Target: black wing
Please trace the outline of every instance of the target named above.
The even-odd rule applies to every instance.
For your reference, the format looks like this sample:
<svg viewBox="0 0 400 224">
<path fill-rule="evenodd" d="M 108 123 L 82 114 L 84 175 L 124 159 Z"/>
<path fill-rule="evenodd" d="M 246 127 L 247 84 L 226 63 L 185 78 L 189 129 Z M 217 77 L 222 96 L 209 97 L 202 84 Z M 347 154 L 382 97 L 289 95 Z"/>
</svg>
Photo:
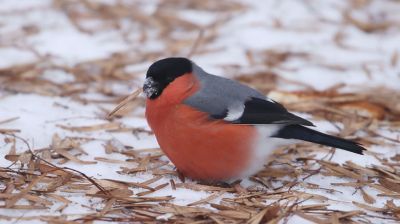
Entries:
<svg viewBox="0 0 400 224">
<path fill-rule="evenodd" d="M 241 116 L 233 120 L 226 119 L 231 111 L 236 109 L 235 108 L 229 108 L 222 114 L 215 114 L 210 117 L 218 119 L 223 119 L 232 123 L 239 124 L 280 124 L 291 125 L 296 124 L 308 126 L 314 126 L 311 122 L 307 120 L 297 116 L 289 112 L 280 104 L 274 101 L 270 100 L 266 100 L 254 97 L 244 102 L 244 108 L 239 108 L 236 110 L 244 110 L 241 112 Z"/>
</svg>

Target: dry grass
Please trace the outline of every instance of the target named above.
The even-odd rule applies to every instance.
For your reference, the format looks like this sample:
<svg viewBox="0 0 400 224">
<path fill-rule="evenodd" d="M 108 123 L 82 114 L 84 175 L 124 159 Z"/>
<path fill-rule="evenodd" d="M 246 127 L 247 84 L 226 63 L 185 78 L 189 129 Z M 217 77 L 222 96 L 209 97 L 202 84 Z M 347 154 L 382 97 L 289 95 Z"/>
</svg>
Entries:
<svg viewBox="0 0 400 224">
<path fill-rule="evenodd" d="M 92 161 L 81 160 L 79 156 L 87 154 L 80 145 L 94 139 L 69 137 L 61 138 L 55 134 L 49 148 L 31 149 L 29 144 L 18 136 L 19 129 L 2 129 L 1 125 L 19 119 L 14 117 L 0 120 L 0 133 L 12 147 L 6 158 L 14 164 L 0 169 L 0 200 L 2 209 L 49 209 L 55 202 L 63 204 L 54 211 L 63 211 L 71 202 L 63 193 L 82 193 L 88 198 L 98 198 L 102 200 L 101 209 L 89 214 L 79 214 L 73 219 L 67 216 L 20 216 L 17 220 L 40 220 L 51 223 L 85 223 L 97 220 L 117 222 L 161 222 L 165 221 L 177 223 L 276 223 L 287 220 L 290 216 L 296 215 L 316 223 L 351 223 L 371 220 L 400 221 L 400 208 L 392 201 L 400 197 L 400 154 L 388 158 L 377 153 L 367 152 L 381 162 L 381 166 L 363 167 L 349 161 L 342 165 L 330 162 L 335 150 L 330 151 L 323 159 L 315 155 L 327 150 L 316 145 L 304 144 L 277 150 L 263 171 L 250 179 L 255 184 L 246 188 L 237 183 L 227 186 L 175 182 L 179 176 L 171 164 L 162 159 L 164 153 L 159 149 L 132 150 L 128 147 L 108 140 L 104 147 L 105 153 L 125 155 L 127 160 L 119 160 L 97 157 Z M 51 55 L 41 55 L 29 46 L 16 44 L 9 38 L 0 43 L 1 46 L 14 46 L 32 52 L 37 56 L 37 61 L 0 69 L 0 90 L 7 94 L 30 93 L 51 96 L 69 97 L 83 103 L 101 105 L 105 103 L 115 105 L 123 99 L 124 94 L 115 92 L 110 86 L 115 83 L 132 90 L 132 81 L 138 80 L 142 74 L 127 71 L 130 65 L 151 61 L 167 55 L 198 55 L 223 50 L 213 48 L 212 44 L 218 37 L 218 29 L 229 21 L 231 17 L 247 9 L 245 5 L 230 1 L 185 1 L 181 0 L 161 1 L 153 14 L 146 14 L 141 9 L 142 1 L 118 1 L 114 6 L 90 0 L 78 1 L 54 0 L 51 7 L 64 14 L 79 31 L 91 35 L 108 30 L 118 31 L 126 42 L 149 43 L 160 40 L 165 47 L 159 51 L 147 51 L 137 48 L 117 53 L 108 58 L 83 62 L 69 66 L 57 64 Z M 248 52 L 249 63 L 264 68 L 261 72 L 241 75 L 236 78 L 263 91 L 293 111 L 310 113 L 316 119 L 322 118 L 342 123 L 344 128 L 338 128 L 339 135 L 362 142 L 366 146 L 377 144 L 381 145 L 398 144 L 400 140 L 380 135 L 379 129 L 397 130 L 400 125 L 400 94 L 397 90 L 383 89 L 364 89 L 356 92 L 344 93 L 340 90 L 341 86 L 324 91 L 316 91 L 306 84 L 284 79 L 272 69 L 281 67 L 284 62 L 293 58 L 311 60 L 309 54 L 297 52 L 269 50 L 261 52 Z M 335 193 L 334 189 L 328 189 L 305 181 L 315 175 L 338 177 L 345 181 L 331 185 L 349 187 L 362 194 L 364 203 L 352 202 L 359 209 L 348 211 L 328 209 L 332 201 L 325 195 Z M 84 165 L 98 163 L 121 164 L 120 174 L 127 175 L 144 172 L 152 174 L 154 178 L 141 182 L 126 182 L 108 179 L 97 179 L 89 177 L 79 171 L 63 166 L 68 160 Z M 134 109 L 143 106 L 143 98 L 137 98 L 114 118 L 110 118 L 101 124 L 89 126 L 73 126 L 59 125 L 63 129 L 78 132 L 88 132 L 100 130 L 111 132 L 146 132 L 145 130 L 126 126 L 118 120 Z M 172 203 L 174 196 L 153 197 L 148 195 L 164 188 L 178 189 L 183 188 L 211 193 L 207 198 L 182 206 Z M 353 17 L 350 9 L 343 14 L 345 24 L 356 27 L 365 32 L 382 32 L 393 26 L 394 21 L 362 21 Z M 215 19 L 210 25 L 202 26 L 172 13 L 178 9 L 186 10 L 205 11 L 214 15 Z M 74 81 L 58 83 L 45 78 L 44 71 L 63 71 L 74 76 Z M 12 35 L 14 40 L 21 40 L 26 35 L 42 32 L 33 24 Z M 386 197 L 387 201 L 384 207 L 372 207 L 377 198 L 369 194 L 366 188 L 372 188 L 380 192 L 376 197 Z M 277 86 L 282 83 L 297 85 L 305 90 L 288 92 L 278 90 Z M 25 142 L 26 152 L 17 154 L 15 146 L 17 141 Z M 102 96 L 102 100 L 86 98 L 86 93 L 95 93 Z M 354 10 L 370 1 L 353 1 Z M 344 47 L 339 34 L 335 40 L 339 46 Z M 333 65 L 320 65 L 335 69 L 347 69 Z M 392 65 L 397 64 L 397 54 L 392 57 Z M 13 220 L 12 216 L 0 216 L 4 220 Z M 89 26 L 91 21 L 98 21 L 98 26 Z M 232 193 L 234 197 L 224 198 L 226 192 Z M 170 180 L 164 183 L 158 183 L 162 178 Z M 104 109 L 104 118 L 111 111 Z M 308 193 L 316 189 L 323 193 Z M 130 21 L 129 26 L 122 24 L 126 20 Z M 219 204 L 212 203 L 216 199 L 221 199 Z M 9 14 L 18 14 L 24 12 L 16 11 Z M 278 20 L 275 25 L 280 26 Z"/>
</svg>

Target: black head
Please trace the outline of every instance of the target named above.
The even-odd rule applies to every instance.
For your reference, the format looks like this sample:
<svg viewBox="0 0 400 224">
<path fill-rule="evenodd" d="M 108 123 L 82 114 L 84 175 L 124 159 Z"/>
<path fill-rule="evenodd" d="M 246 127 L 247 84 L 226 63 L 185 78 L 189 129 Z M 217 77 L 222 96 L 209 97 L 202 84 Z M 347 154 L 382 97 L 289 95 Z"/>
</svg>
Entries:
<svg viewBox="0 0 400 224">
<path fill-rule="evenodd" d="M 142 89 L 149 99 L 156 99 L 168 85 L 170 83 L 176 79 L 176 78 L 188 73 L 192 72 L 192 63 L 188 58 L 170 57 L 172 58 L 167 58 L 159 60 L 152 64 L 149 68 L 146 75 L 146 80 Z"/>
</svg>

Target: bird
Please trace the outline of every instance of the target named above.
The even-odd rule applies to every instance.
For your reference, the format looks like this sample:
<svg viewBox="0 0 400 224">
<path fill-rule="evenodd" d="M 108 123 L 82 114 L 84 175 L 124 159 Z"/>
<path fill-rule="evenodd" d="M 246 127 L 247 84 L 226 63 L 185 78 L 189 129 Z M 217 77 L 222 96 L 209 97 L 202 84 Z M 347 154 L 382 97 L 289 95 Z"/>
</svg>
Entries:
<svg viewBox="0 0 400 224">
<path fill-rule="evenodd" d="M 341 149 L 358 154 L 363 154 L 365 148 L 359 143 L 319 132 L 309 127 L 315 124 L 290 112 L 282 105 L 254 89 L 238 82 L 230 79 L 208 73 L 189 59 L 182 57 L 169 57 L 154 62 L 147 70 L 143 90 L 146 96 L 145 117 L 161 149 L 184 177 L 188 177 L 194 180 L 209 182 L 222 182 L 227 183 L 246 178 L 251 176 L 262 170 L 266 161 L 275 149 L 301 141 L 305 141 Z"/>
</svg>

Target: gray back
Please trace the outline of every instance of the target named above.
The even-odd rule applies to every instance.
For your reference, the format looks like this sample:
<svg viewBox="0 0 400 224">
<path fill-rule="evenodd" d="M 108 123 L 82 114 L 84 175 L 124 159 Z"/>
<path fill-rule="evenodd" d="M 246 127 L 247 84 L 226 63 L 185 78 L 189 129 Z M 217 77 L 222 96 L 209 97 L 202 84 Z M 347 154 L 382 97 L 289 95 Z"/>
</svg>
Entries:
<svg viewBox="0 0 400 224">
<path fill-rule="evenodd" d="M 201 111 L 209 113 L 211 115 L 216 115 L 225 113 L 227 109 L 237 105 L 243 105 L 245 101 L 252 97 L 257 98 L 264 99 L 265 101 L 266 97 L 263 94 L 251 88 L 232 80 L 225 78 L 209 74 L 202 69 L 198 66 L 192 62 L 193 69 L 193 73 L 200 82 L 201 84 L 200 90 L 190 97 L 185 100 L 184 103 L 195 108 L 199 109 Z"/>
</svg>

